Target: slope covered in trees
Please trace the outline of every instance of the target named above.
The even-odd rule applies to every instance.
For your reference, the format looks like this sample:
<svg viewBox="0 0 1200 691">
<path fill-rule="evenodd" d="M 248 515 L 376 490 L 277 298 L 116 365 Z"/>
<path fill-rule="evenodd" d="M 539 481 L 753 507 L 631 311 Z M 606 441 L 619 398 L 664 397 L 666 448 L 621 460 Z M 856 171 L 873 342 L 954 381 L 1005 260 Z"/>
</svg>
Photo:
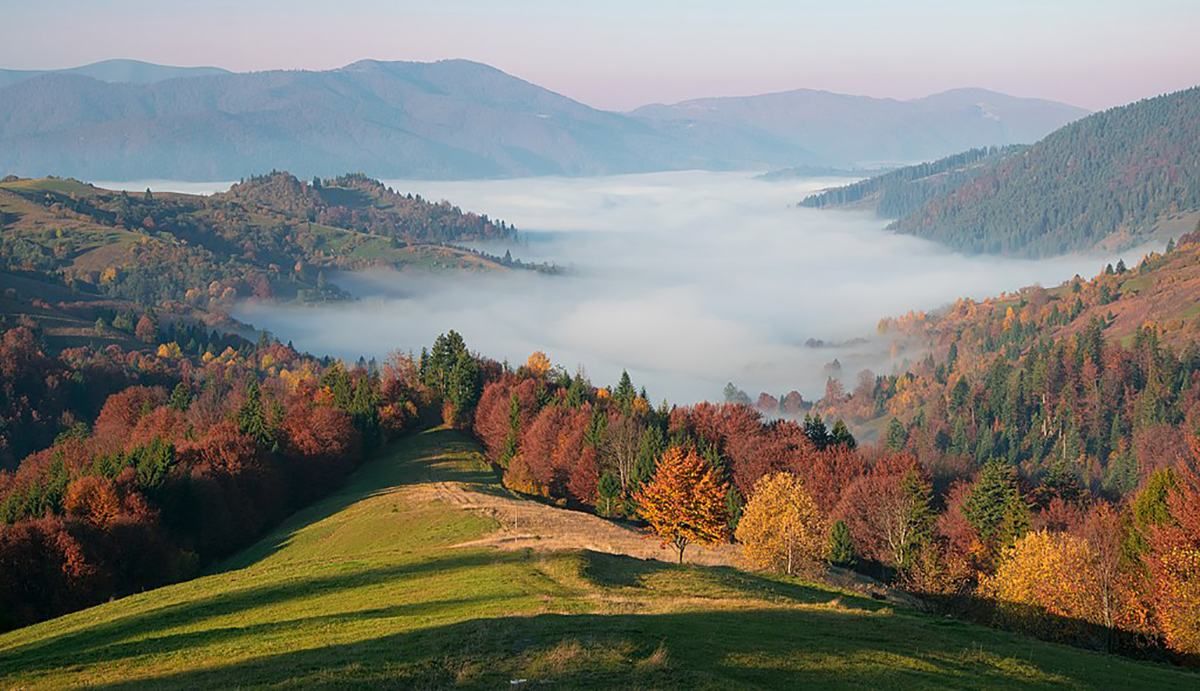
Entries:
<svg viewBox="0 0 1200 691">
<path fill-rule="evenodd" d="M 224 313 L 234 301 L 251 297 L 310 300 L 338 299 L 347 296 L 326 279 L 326 273 L 383 265 L 399 268 L 497 270 L 509 267 L 547 269 L 492 257 L 447 243 L 516 237 L 512 226 L 453 206 L 398 193 L 358 174 L 325 181 L 301 182 L 289 174 L 278 172 L 242 181 L 227 192 L 210 196 L 147 192 L 134 194 L 104 190 L 74 180 L 5 178 L 0 184 L 0 286 L 4 291 L 2 310 L 10 323 L 22 317 L 40 323 L 70 344 L 112 341 L 113 330 L 86 328 L 93 323 L 111 326 L 116 313 L 157 309 L 167 317 Z"/>
<path fill-rule="evenodd" d="M 1021 150 L 1020 145 L 1001 148 L 977 148 L 934 161 L 896 169 L 848 185 L 827 190 L 808 196 L 800 202 L 800 206 L 819 209 L 838 208 L 869 208 L 886 219 L 903 217 L 924 205 L 930 199 L 986 171 L 988 164 L 1002 157 Z"/>
<path fill-rule="evenodd" d="M 440 429 L 405 439 L 359 469 L 339 492 L 292 517 L 267 537 L 198 579 L 129 597 L 0 636 L 0 685 L 28 688 L 57 688 L 84 683 L 183 688 L 286 686 L 364 686 L 497 688 L 522 683 L 572 688 L 848 688 L 870 683 L 928 688 L 1002 688 L 1061 685 L 1184 688 L 1195 683 L 1194 673 L 1079 651 L 901 608 L 798 580 L 731 569 L 684 566 L 593 551 L 497 550 L 477 543 L 497 529 L 493 519 L 468 507 L 477 497 L 505 495 L 473 441 L 452 430 Z M 440 500 L 439 490 L 450 486 L 466 504 Z M 533 502 L 523 502 L 531 513 L 568 513 Z"/>
<path fill-rule="evenodd" d="M 890 227 L 896 231 L 934 240 L 963 251 L 1028 256 L 1047 256 L 1104 245 L 1111 247 L 1132 246 L 1151 237 L 1180 234 L 1200 214 L 1200 86 L 1097 113 L 1060 128 L 1026 150 L 1015 151 L 990 163 L 987 170 L 935 195 L 918 208 L 905 213 Z"/>
</svg>

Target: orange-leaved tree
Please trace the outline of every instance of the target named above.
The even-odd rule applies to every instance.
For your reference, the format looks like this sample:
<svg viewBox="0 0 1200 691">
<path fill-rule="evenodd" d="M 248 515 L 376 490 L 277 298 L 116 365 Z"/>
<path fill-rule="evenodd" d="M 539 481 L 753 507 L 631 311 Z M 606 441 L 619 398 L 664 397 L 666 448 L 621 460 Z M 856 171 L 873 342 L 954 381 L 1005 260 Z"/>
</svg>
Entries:
<svg viewBox="0 0 1200 691">
<path fill-rule="evenodd" d="M 665 451 L 659 462 L 654 476 L 635 497 L 639 507 L 639 512 L 665 544 L 671 544 L 678 550 L 678 561 L 682 564 L 684 551 L 688 543 L 713 544 L 728 539 L 728 519 L 725 499 L 727 491 L 726 484 L 712 467 L 692 450 L 685 452 L 676 446 Z"/>
<path fill-rule="evenodd" d="M 736 537 L 742 543 L 744 557 L 755 567 L 781 571 L 792 576 L 799 568 L 816 566 L 824 559 L 827 545 L 825 521 L 799 477 L 787 472 L 780 472 L 762 478 L 756 483 L 751 497 L 737 526 Z"/>
</svg>

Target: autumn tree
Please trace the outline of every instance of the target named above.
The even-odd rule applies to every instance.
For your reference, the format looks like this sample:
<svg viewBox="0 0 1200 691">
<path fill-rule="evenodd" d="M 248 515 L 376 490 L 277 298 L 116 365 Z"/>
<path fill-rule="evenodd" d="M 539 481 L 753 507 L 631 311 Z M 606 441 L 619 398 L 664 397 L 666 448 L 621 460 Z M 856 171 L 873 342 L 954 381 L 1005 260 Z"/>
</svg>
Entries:
<svg viewBox="0 0 1200 691">
<path fill-rule="evenodd" d="M 1169 647 L 1179 652 L 1191 655 L 1200 654 L 1200 475 L 1182 466 L 1167 496 L 1168 518 L 1150 528 L 1149 551 L 1144 559 L 1150 573 L 1153 602 L 1159 629 Z"/>
<path fill-rule="evenodd" d="M 826 543 L 825 522 L 800 478 L 790 473 L 782 472 L 764 477 L 758 481 L 737 526 L 736 537 L 743 546 L 743 554 L 749 563 L 758 568 L 783 572 L 791 576 L 804 567 L 810 568 L 824 558 Z"/>
<path fill-rule="evenodd" d="M 541 351 L 534 351 L 527 359 L 525 366 L 531 376 L 537 379 L 543 378 L 550 370 L 552 366 L 551 362 L 547 355 Z"/>
<path fill-rule="evenodd" d="M 668 449 L 658 463 L 655 475 L 635 496 L 641 516 L 649 523 L 664 545 L 671 544 L 677 549 L 679 563 L 683 562 L 684 550 L 690 544 L 713 544 L 726 540 L 728 536 L 727 518 L 725 504 L 726 486 L 715 469 L 692 450 L 684 451 L 677 446 Z"/>
<path fill-rule="evenodd" d="M 847 523 L 856 544 L 864 555 L 903 572 L 910 568 L 920 548 L 932 538 L 935 517 L 931 507 L 932 488 L 913 457 L 901 454 L 889 454 L 880 459 L 868 473 L 858 478 L 848 487 L 836 510 L 836 515 Z"/>
<path fill-rule="evenodd" d="M 1087 634 L 1083 623 L 1104 625 L 1105 605 L 1097 576 L 1098 555 L 1087 540 L 1070 534 L 1043 530 L 1027 533 L 1006 550 L 995 574 L 982 576 L 978 591 L 981 596 L 997 601 L 997 613 L 1003 623 L 1031 633 L 1076 639 Z"/>
</svg>

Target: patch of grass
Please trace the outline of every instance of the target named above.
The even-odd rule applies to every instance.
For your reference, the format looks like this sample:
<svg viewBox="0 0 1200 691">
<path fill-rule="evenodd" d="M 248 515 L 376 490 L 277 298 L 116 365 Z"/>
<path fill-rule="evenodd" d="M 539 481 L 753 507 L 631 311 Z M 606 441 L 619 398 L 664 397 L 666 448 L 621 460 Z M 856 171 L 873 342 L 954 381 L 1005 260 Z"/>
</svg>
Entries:
<svg viewBox="0 0 1200 691">
<path fill-rule="evenodd" d="M 731 569 L 683 566 L 585 551 L 546 553 L 454 547 L 493 530 L 492 520 L 439 497 L 439 483 L 463 482 L 487 491 L 501 491 L 474 443 L 454 431 L 435 430 L 410 438 L 358 471 L 342 490 L 299 513 L 258 544 L 200 578 L 126 598 L 0 636 L 0 687 L 98 686 L 176 688 L 286 686 L 507 687 L 513 679 L 562 687 L 638 687 L 703 688 L 760 687 L 884 688 L 1105 687 L 1195 688 L 1200 677 L 1182 671 L 1048 644 L 989 629 L 910 612 L 793 579 L 755 575 Z"/>
</svg>

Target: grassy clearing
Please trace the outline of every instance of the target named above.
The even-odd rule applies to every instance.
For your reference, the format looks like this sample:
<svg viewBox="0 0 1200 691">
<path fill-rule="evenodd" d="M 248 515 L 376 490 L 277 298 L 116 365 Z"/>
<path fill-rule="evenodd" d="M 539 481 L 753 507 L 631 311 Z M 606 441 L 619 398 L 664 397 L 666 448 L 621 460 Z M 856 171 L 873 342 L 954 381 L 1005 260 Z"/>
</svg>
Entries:
<svg viewBox="0 0 1200 691">
<path fill-rule="evenodd" d="M 792 687 L 808 683 L 829 687 L 1116 687 L 1195 688 L 1200 678 L 1180 671 L 1046 644 L 963 623 L 889 608 L 878 603 L 794 580 L 766 578 L 728 568 L 677 567 L 666 563 L 579 551 L 547 553 L 452 547 L 490 532 L 496 525 L 488 518 L 416 491 L 422 483 L 461 482 L 489 492 L 501 491 L 471 442 L 454 432 L 439 430 L 418 435 L 360 470 L 341 492 L 299 513 L 257 545 L 197 580 L 144 593 L 0 636 L 0 687 L 124 686 L 197 687 L 385 685 L 407 687 L 507 687 L 513 678 L 565 686 L 677 687 Z"/>
</svg>

